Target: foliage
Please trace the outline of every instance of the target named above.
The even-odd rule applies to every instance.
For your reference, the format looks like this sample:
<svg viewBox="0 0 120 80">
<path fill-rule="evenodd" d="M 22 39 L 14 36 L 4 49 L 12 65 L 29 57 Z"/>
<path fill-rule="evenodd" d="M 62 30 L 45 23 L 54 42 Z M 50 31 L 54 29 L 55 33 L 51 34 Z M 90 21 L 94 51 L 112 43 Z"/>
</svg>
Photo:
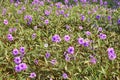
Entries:
<svg viewBox="0 0 120 80">
<path fill-rule="evenodd" d="M 12 79 L 19 80 L 26 80 L 26 79 L 30 80 L 30 73 L 35 72 L 36 75 L 35 80 L 44 80 L 49 79 L 60 80 L 65 79 L 65 74 L 67 74 L 67 79 L 70 80 L 120 80 L 119 62 L 120 64 L 120 40 L 120 27 L 118 21 L 120 17 L 119 14 L 120 9 L 119 8 L 115 10 L 114 9 L 106 8 L 102 6 L 96 4 L 92 5 L 88 4 L 83 4 L 79 3 L 78 5 L 74 4 L 73 6 L 69 5 L 65 5 L 60 3 L 54 3 L 51 1 L 49 2 L 45 1 L 44 4 L 35 2 L 34 4 L 28 3 L 11 3 L 7 0 L 1 4 L 0 11 L 0 27 L 1 25 L 0 32 L 0 74 L 0 80 Z M 21 57 L 22 62 L 27 64 L 27 69 L 16 73 L 15 66 L 14 58 L 15 56 L 13 50 L 18 49 L 20 53 L 16 55 Z M 110 48 L 114 48 L 113 52 L 117 55 L 112 57 L 115 60 L 111 60 L 108 49 Z M 90 43 L 85 43 L 81 45 L 78 40 L 78 38 L 85 38 L 84 42 L 87 41 Z M 71 46 L 74 47 L 73 54 L 68 51 Z M 70 40 L 67 41 L 64 37 L 66 35 L 70 35 Z M 58 35 L 57 40 L 53 41 L 53 36 L 57 34 Z M 22 53 L 20 47 L 24 47 L 26 51 Z M 101 38 L 100 33 L 106 35 L 106 37 Z M 50 15 L 47 11 L 45 15 L 45 10 L 50 11 Z M 46 56 L 46 53 L 50 53 L 50 56 Z M 9 34 L 13 35 L 11 37 L 7 36 Z M 110 19 L 107 17 L 110 16 Z M 4 20 L 8 20 L 8 22 Z M 102 28 L 102 30 L 98 29 Z M 67 60 L 66 58 L 67 55 Z"/>
</svg>

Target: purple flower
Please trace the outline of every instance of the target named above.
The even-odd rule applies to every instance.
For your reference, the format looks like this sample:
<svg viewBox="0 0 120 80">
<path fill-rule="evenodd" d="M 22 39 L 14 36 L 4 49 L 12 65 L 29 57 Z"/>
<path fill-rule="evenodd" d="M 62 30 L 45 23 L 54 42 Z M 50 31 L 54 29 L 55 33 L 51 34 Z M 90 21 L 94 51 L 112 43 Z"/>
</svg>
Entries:
<svg viewBox="0 0 120 80">
<path fill-rule="evenodd" d="M 104 5 L 107 5 L 108 4 L 107 1 L 104 1 Z"/>
<path fill-rule="evenodd" d="M 65 35 L 64 38 L 64 40 L 68 42 L 70 40 L 70 36 L 69 35 Z"/>
<path fill-rule="evenodd" d="M 29 75 L 30 78 L 35 78 L 36 77 L 36 73 L 34 72 L 30 73 L 30 77 Z"/>
<path fill-rule="evenodd" d="M 98 31 L 102 31 L 102 27 L 98 27 Z"/>
<path fill-rule="evenodd" d="M 120 20 L 119 18 L 117 23 L 120 24 Z"/>
<path fill-rule="evenodd" d="M 22 70 L 26 70 L 28 68 L 26 64 L 27 63 L 20 63 L 19 66 L 21 69 Z"/>
<path fill-rule="evenodd" d="M 18 65 L 15 66 L 15 71 L 17 72 L 21 72 L 21 67 Z"/>
<path fill-rule="evenodd" d="M 9 28 L 8 32 L 9 30 L 9 33 L 16 32 L 17 30 L 17 28 Z"/>
<path fill-rule="evenodd" d="M 111 16 L 108 16 L 108 20 L 111 20 Z"/>
<path fill-rule="evenodd" d="M 91 14 L 91 11 L 88 11 L 88 14 Z"/>
<path fill-rule="evenodd" d="M 60 42 L 61 40 L 60 36 L 56 34 L 52 37 L 52 41 L 55 42 Z"/>
<path fill-rule="evenodd" d="M 58 10 L 56 10 L 56 16 L 59 16 L 60 15 Z"/>
<path fill-rule="evenodd" d="M 81 19 L 83 22 L 85 18 L 85 16 L 82 16 Z"/>
<path fill-rule="evenodd" d="M 104 39 L 102 40 L 106 39 L 106 35 L 102 33 L 99 34 L 100 39 Z"/>
<path fill-rule="evenodd" d="M 15 0 L 10 0 L 10 3 L 13 3 L 14 1 Z"/>
<path fill-rule="evenodd" d="M 115 53 L 113 54 L 108 54 L 108 58 L 111 60 L 114 60 L 116 58 L 116 54 Z"/>
<path fill-rule="evenodd" d="M 14 5 L 15 7 L 19 7 L 17 6 L 20 4 L 16 3 Z"/>
<path fill-rule="evenodd" d="M 50 14 L 50 11 L 46 10 L 45 10 L 44 14 L 47 16 L 51 15 Z"/>
<path fill-rule="evenodd" d="M 44 22 L 46 25 L 49 24 L 49 20 L 47 18 Z"/>
<path fill-rule="evenodd" d="M 31 15 L 27 15 L 23 18 L 26 20 L 27 20 L 27 24 L 30 25 L 32 22 L 32 16 Z"/>
<path fill-rule="evenodd" d="M 120 6 L 120 0 L 118 3 L 118 6 Z"/>
<path fill-rule="evenodd" d="M 67 50 L 69 54 L 73 54 L 74 52 L 74 47 L 70 46 Z"/>
<path fill-rule="evenodd" d="M 23 11 L 26 9 L 23 5 L 21 8 L 22 12 Z M 27 1 L 28 0 L 26 0 L 26 1 Z"/>
<path fill-rule="evenodd" d="M 65 59 L 68 63 L 70 60 L 70 56 L 69 58 L 68 54 L 65 55 Z"/>
<path fill-rule="evenodd" d="M 78 38 L 78 42 L 81 46 L 84 42 L 84 39 L 82 38 Z"/>
<path fill-rule="evenodd" d="M 59 2 L 55 4 L 57 8 L 61 8 L 62 4 L 63 3 Z"/>
<path fill-rule="evenodd" d="M 67 17 L 69 17 L 69 12 L 68 14 L 64 14 L 65 19 Z"/>
<path fill-rule="evenodd" d="M 82 30 L 84 28 L 81 26 L 79 26 L 79 29 Z"/>
<path fill-rule="evenodd" d="M 92 0 L 93 2 L 97 2 L 97 0 Z"/>
<path fill-rule="evenodd" d="M 15 56 L 19 54 L 19 53 L 18 49 L 14 48 L 16 49 L 13 49 L 12 54 Z"/>
<path fill-rule="evenodd" d="M 63 15 L 64 14 L 64 10 L 60 10 L 59 13 L 59 14 Z"/>
<path fill-rule="evenodd" d="M 90 55 L 90 63 L 95 64 L 96 64 L 96 58 L 94 56 Z"/>
<path fill-rule="evenodd" d="M 42 6 L 44 6 L 44 1 L 40 1 L 40 3 L 38 3 Z"/>
<path fill-rule="evenodd" d="M 68 31 L 70 28 L 70 27 L 71 26 L 67 25 L 65 26 Z"/>
<path fill-rule="evenodd" d="M 32 35 L 32 39 L 35 39 L 36 37 L 36 33 L 33 33 Z"/>
<path fill-rule="evenodd" d="M 15 57 L 14 60 L 15 63 L 18 64 L 22 62 L 20 57 Z"/>
<path fill-rule="evenodd" d="M 20 0 L 16 0 L 16 4 L 17 2 L 19 5 Z"/>
<path fill-rule="evenodd" d="M 87 31 L 84 33 L 89 36 L 90 34 L 91 36 L 91 32 Z"/>
<path fill-rule="evenodd" d="M 100 0 L 100 5 L 103 5 L 103 0 Z"/>
<path fill-rule="evenodd" d="M 47 59 L 51 56 L 51 54 L 47 52 L 45 55 Z"/>
<path fill-rule="evenodd" d="M 100 15 L 97 15 L 96 18 L 97 19 L 99 20 L 100 19 Z"/>
<path fill-rule="evenodd" d="M 25 47 L 20 47 L 20 50 L 19 48 L 20 53 L 25 53 Z"/>
<path fill-rule="evenodd" d="M 52 2 L 50 1 L 52 0 L 47 0 L 48 3 Z"/>
<path fill-rule="evenodd" d="M 63 79 L 67 79 L 68 77 L 69 76 L 65 73 L 62 74 Z"/>
<path fill-rule="evenodd" d="M 53 7 L 53 3 L 51 3 L 50 6 Z"/>
<path fill-rule="evenodd" d="M 13 27 L 15 28 L 12 28 L 15 33 L 17 30 L 17 28 Z"/>
<path fill-rule="evenodd" d="M 63 55 L 67 55 L 67 54 L 66 50 Z"/>
<path fill-rule="evenodd" d="M 107 50 L 108 54 L 108 58 L 111 60 L 113 60 L 117 57 L 116 56 L 115 52 L 113 48 L 108 48 Z"/>
<path fill-rule="evenodd" d="M 7 37 L 9 41 L 13 41 L 13 37 L 12 34 L 8 34 Z"/>
<path fill-rule="evenodd" d="M 40 1 L 38 0 L 33 0 L 32 5 L 38 5 Z"/>
<path fill-rule="evenodd" d="M 49 62 L 54 65 L 57 64 L 57 60 L 55 59 L 53 59 Z"/>
<path fill-rule="evenodd" d="M 109 48 L 107 49 L 108 53 L 109 54 L 111 54 L 115 53 L 114 49 L 113 48 Z"/>
<path fill-rule="evenodd" d="M 5 19 L 4 22 L 5 25 L 8 25 L 8 20 Z"/>
<path fill-rule="evenodd" d="M 75 3 L 78 3 L 78 0 L 74 0 Z"/>
<path fill-rule="evenodd" d="M 86 0 L 82 0 L 83 4 L 84 3 L 88 2 Z"/>
<path fill-rule="evenodd" d="M 69 0 L 64 0 L 64 3 L 67 4 L 69 3 Z"/>
<path fill-rule="evenodd" d="M 83 46 L 86 47 L 88 47 L 90 45 L 90 41 L 87 40 L 83 42 Z"/>
<path fill-rule="evenodd" d="M 38 64 L 38 59 L 34 60 L 34 63 L 37 64 Z"/>
<path fill-rule="evenodd" d="M 13 28 L 9 28 L 8 32 L 9 30 L 9 33 L 11 33 L 13 32 Z"/>
<path fill-rule="evenodd" d="M 17 13 L 18 14 L 22 14 L 22 10 L 18 10 Z"/>
</svg>

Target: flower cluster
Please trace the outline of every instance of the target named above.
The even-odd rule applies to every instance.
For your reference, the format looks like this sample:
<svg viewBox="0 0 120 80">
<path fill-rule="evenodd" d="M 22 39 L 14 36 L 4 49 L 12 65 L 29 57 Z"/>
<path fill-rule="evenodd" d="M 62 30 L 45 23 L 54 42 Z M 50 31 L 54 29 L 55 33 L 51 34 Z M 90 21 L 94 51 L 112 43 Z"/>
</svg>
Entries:
<svg viewBox="0 0 120 80">
<path fill-rule="evenodd" d="M 79 39 L 78 37 L 78 42 L 79 44 L 84 46 L 87 47 L 89 46 L 91 42 L 89 42 L 91 41 L 80 37 Z"/>
<path fill-rule="evenodd" d="M 52 41 L 57 43 L 61 41 L 61 39 L 59 35 L 57 34 L 56 34 L 52 37 Z"/>
<path fill-rule="evenodd" d="M 20 47 L 20 49 L 19 50 L 15 48 L 16 49 L 13 49 L 12 53 L 14 56 L 14 61 L 16 65 L 15 66 L 15 71 L 18 72 L 24 71 L 28 68 L 26 63 L 22 63 L 23 56 L 25 52 L 25 48 L 24 47 Z M 18 57 L 18 55 L 19 55 L 19 56 Z"/>
<path fill-rule="evenodd" d="M 100 33 L 99 36 L 99 38 L 104 40 L 105 38 L 106 40 L 106 35 L 102 33 Z"/>
<path fill-rule="evenodd" d="M 107 50 L 108 54 L 108 58 L 111 60 L 114 60 L 116 58 L 116 54 L 115 53 L 114 48 L 108 48 Z"/>
<path fill-rule="evenodd" d="M 13 34 L 9 34 L 8 33 L 7 38 L 9 41 L 13 41 L 14 39 L 12 35 Z"/>
<path fill-rule="evenodd" d="M 4 21 L 5 26 L 6 25 L 8 25 L 8 20 L 6 18 Z"/>
<path fill-rule="evenodd" d="M 26 15 L 25 17 L 24 15 L 24 20 L 27 20 L 27 24 L 30 25 L 32 22 L 32 16 L 30 15 Z"/>
</svg>

